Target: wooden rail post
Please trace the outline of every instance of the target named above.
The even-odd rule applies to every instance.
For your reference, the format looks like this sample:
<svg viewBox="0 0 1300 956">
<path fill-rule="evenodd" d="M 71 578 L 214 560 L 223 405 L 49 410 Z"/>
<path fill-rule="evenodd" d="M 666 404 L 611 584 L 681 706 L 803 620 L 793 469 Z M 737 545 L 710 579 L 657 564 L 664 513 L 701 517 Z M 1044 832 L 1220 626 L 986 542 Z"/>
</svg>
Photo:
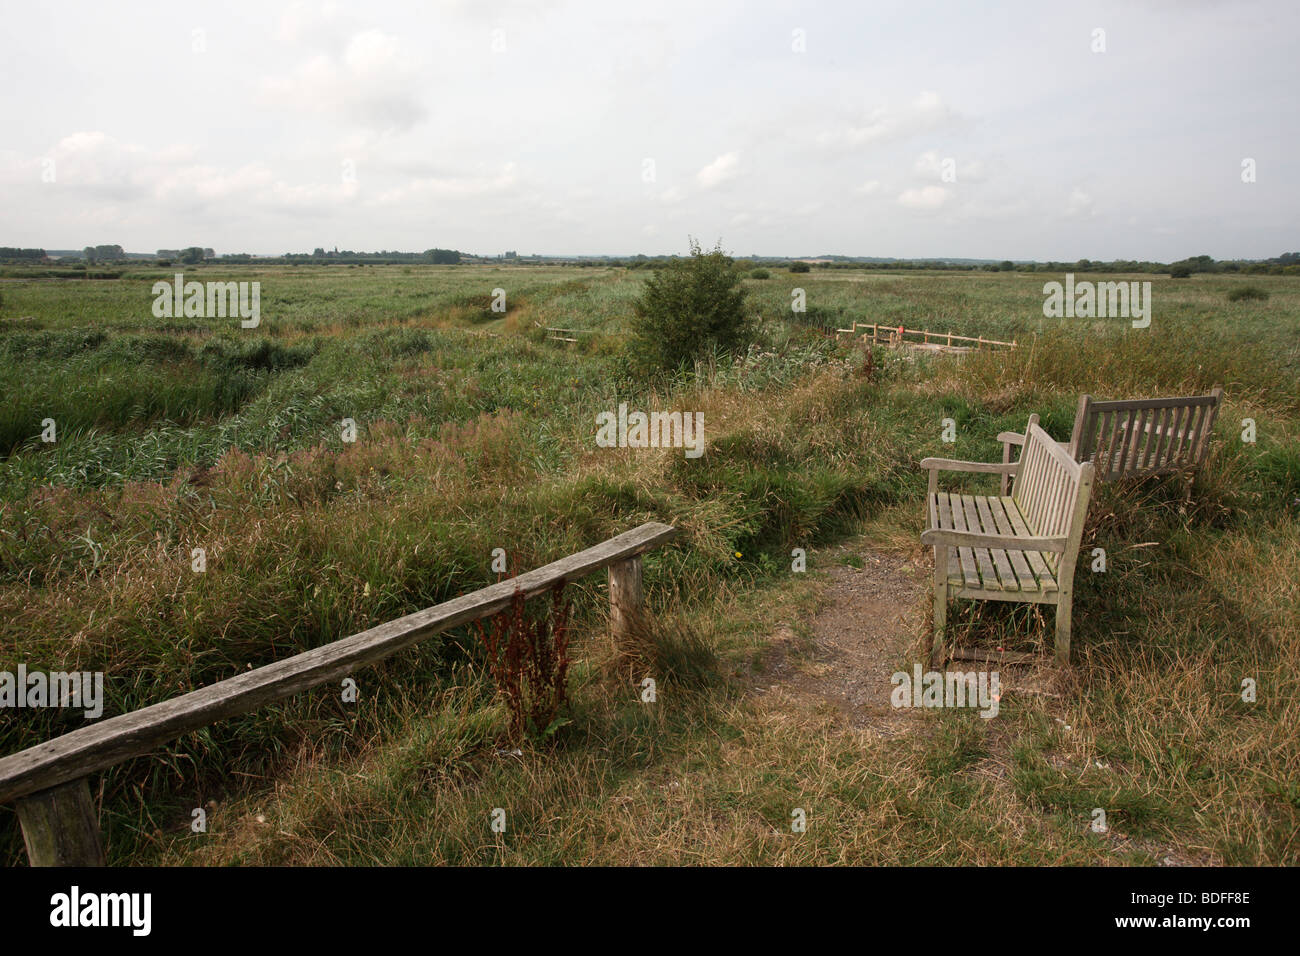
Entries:
<svg viewBox="0 0 1300 956">
<path fill-rule="evenodd" d="M 609 566 L 608 571 L 612 632 L 617 643 L 622 643 L 631 636 L 640 621 L 643 605 L 642 563 L 639 555 Z"/>
<path fill-rule="evenodd" d="M 16 801 L 16 808 L 31 866 L 104 866 L 105 860 L 98 824 L 89 788 L 89 778 L 82 778 L 33 793 Z"/>
</svg>

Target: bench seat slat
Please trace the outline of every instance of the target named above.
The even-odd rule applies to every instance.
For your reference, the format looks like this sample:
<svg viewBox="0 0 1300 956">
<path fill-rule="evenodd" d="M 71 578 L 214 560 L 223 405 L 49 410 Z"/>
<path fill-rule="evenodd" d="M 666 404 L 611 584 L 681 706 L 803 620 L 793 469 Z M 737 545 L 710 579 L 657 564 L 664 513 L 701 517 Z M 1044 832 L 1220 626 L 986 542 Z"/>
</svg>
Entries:
<svg viewBox="0 0 1300 956">
<path fill-rule="evenodd" d="M 1033 591 L 1038 589 L 1038 583 L 1022 550 L 1007 550 L 1006 554 L 1015 574 L 1019 590 Z M 990 496 L 986 498 L 999 534 L 1013 535 L 1015 531 L 1006 513 L 1006 506 L 1003 498 Z"/>
<path fill-rule="evenodd" d="M 1056 578 L 1046 563 L 1044 554 L 1036 551 L 1021 552 L 1035 575 L 1039 579 L 1038 590 L 1057 590 Z M 1030 537 L 1031 533 L 1013 498 L 1007 497 L 1001 499 L 1006 514 L 1016 534 Z"/>
<path fill-rule="evenodd" d="M 938 527 L 945 529 L 956 529 L 950 503 L 949 494 L 944 491 L 935 495 L 939 520 Z M 963 579 L 962 568 L 957 548 L 949 547 L 947 565 L 950 580 L 955 579 L 957 583 L 961 583 Z"/>
<path fill-rule="evenodd" d="M 949 548 L 948 580 L 953 588 L 984 591 L 1051 591 L 1057 589 L 1056 581 L 1041 552 L 979 547 Z M 1029 535 L 1023 518 L 1010 498 L 962 495 L 956 493 L 940 492 L 930 497 L 931 526 L 941 530 L 969 531 L 975 533 Z"/>
<path fill-rule="evenodd" d="M 1003 590 L 990 555 L 990 549 L 982 547 L 972 549 L 983 588 L 987 590 Z M 961 503 L 965 516 L 967 530 L 979 533 L 983 530 L 974 496 L 968 495 L 961 495 Z"/>
<path fill-rule="evenodd" d="M 1002 589 L 1015 591 L 1020 589 L 1019 581 L 1012 569 L 1007 550 L 1001 549 L 989 549 L 990 556 L 996 569 Z M 995 521 L 988 496 L 978 496 L 974 499 L 983 529 L 987 534 L 1000 534 L 1004 533 Z"/>
<path fill-rule="evenodd" d="M 975 563 L 973 549 L 969 547 L 959 547 L 958 552 L 961 577 L 967 587 L 980 588 L 980 579 Z M 953 528 L 960 531 L 972 530 L 966 526 L 964 512 L 959 494 L 949 494 L 949 499 L 947 505 Z M 945 506 L 941 501 L 941 509 Z"/>
</svg>

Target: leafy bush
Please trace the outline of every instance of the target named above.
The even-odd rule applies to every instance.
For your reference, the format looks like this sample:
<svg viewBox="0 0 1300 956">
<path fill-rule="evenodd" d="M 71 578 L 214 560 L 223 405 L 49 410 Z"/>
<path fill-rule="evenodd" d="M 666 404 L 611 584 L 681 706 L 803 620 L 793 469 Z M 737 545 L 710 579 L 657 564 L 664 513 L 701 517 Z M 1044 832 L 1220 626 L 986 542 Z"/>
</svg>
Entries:
<svg viewBox="0 0 1300 956">
<path fill-rule="evenodd" d="M 770 278 L 771 274 L 767 269 L 763 268 L 753 269 L 749 276 L 754 279 L 766 279 Z"/>
<path fill-rule="evenodd" d="M 1268 293 L 1259 287 L 1254 285 L 1247 285 L 1234 288 L 1228 293 L 1227 297 L 1228 301 L 1233 302 L 1252 300 L 1258 300 L 1263 301 L 1268 299 Z"/>
<path fill-rule="evenodd" d="M 6 338 L 0 351 L 16 361 L 27 361 L 37 359 L 67 359 L 84 352 L 97 350 L 109 339 L 104 331 L 79 328 L 72 329 L 46 330 L 38 332 L 17 332 Z"/>
<path fill-rule="evenodd" d="M 791 264 L 789 271 L 792 273 L 809 273 L 811 269 L 810 265 L 805 262 L 796 262 Z"/>
<path fill-rule="evenodd" d="M 1190 268 L 1184 265 L 1177 265 L 1170 268 L 1170 278 L 1188 278 L 1191 274 Z"/>
<path fill-rule="evenodd" d="M 707 253 L 692 239 L 689 258 L 674 258 L 647 281 L 641 298 L 636 302 L 630 346 L 635 363 L 649 370 L 675 370 L 711 352 L 729 353 L 748 344 L 754 332 L 746 312 L 745 291 L 729 257 L 718 246 Z"/>
<path fill-rule="evenodd" d="M 231 338 L 211 339 L 198 350 L 197 357 L 201 364 L 212 369 L 225 372 L 240 369 L 275 371 L 300 367 L 307 364 L 315 353 L 314 345 L 287 345 L 264 337 L 250 341 Z"/>
</svg>

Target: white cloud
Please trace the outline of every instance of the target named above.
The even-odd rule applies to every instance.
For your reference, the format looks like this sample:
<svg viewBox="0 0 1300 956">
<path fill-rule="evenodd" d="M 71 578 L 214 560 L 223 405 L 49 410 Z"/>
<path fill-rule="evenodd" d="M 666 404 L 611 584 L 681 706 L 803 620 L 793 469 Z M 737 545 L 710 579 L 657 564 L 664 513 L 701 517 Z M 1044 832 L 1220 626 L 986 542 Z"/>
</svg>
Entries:
<svg viewBox="0 0 1300 956">
<path fill-rule="evenodd" d="M 899 195 L 897 202 L 907 208 L 922 210 L 934 210 L 939 208 L 947 202 L 951 195 L 949 190 L 942 186 L 931 185 L 919 188 L 908 189 Z"/>
<path fill-rule="evenodd" d="M 973 7 L 952 5 L 938 31 L 931 17 L 903 6 L 890 13 L 888 37 L 863 56 L 859 40 L 881 27 L 879 10 L 841 3 L 816 28 L 815 56 L 791 56 L 786 15 L 770 5 L 674 3 L 641 9 L 589 0 L 446 0 L 417 4 L 227 0 L 192 23 L 177 24 L 163 0 L 139 0 L 132 18 L 67 17 L 51 32 L 38 5 L 14 5 L 0 46 L 15 75 L 45 76 L 40 97 L 0 96 L 9 124 L 0 152 L 0 218 L 9 244 L 61 248 L 116 241 L 136 252 L 193 243 L 226 250 L 272 253 L 326 245 L 358 249 L 450 247 L 566 253 L 680 252 L 688 232 L 750 254 L 958 255 L 1069 260 L 1113 257 L 1119 241 L 1127 258 L 1176 258 L 1193 251 L 1260 257 L 1288 248 L 1300 207 L 1299 126 L 1267 122 L 1293 108 L 1284 84 L 1251 84 L 1261 69 L 1284 72 L 1293 57 L 1284 28 L 1260 32 L 1259 22 L 1296 23 L 1300 8 L 1283 0 L 1258 0 L 1261 17 L 1223 20 L 1194 5 L 1172 35 L 1144 3 L 1134 6 L 1127 32 L 1145 37 L 1142 57 L 1100 64 L 1086 46 L 1034 42 L 1077 29 L 1068 10 L 1024 1 L 1004 24 Z M 1165 170 L 1154 189 L 1113 148 L 1119 140 L 1141 142 L 1150 166 Z M 1242 186 L 1238 165 L 1243 154 L 1273 149 L 1267 184 Z M 1198 94 L 1155 109 L 1156 92 L 1172 85 Z M 1089 116 L 1106 116 L 1107 136 L 1092 136 L 1078 109 L 1085 101 Z M 150 91 L 143 97 L 87 97 L 96 86 Z M 1245 96 L 1259 109 L 1233 123 L 1201 122 L 1233 113 Z M 498 27 L 507 34 L 508 52 L 492 54 L 489 34 Z M 189 28 L 206 30 L 206 53 L 190 50 Z M 658 183 L 643 183 L 638 163 L 656 159 Z M 956 159 L 956 183 L 941 178 L 944 157 Z M 1210 83 L 1203 66 L 1209 54 L 1224 66 Z"/>
<path fill-rule="evenodd" d="M 510 190 L 520 181 L 515 163 L 507 163 L 494 173 L 462 176 L 429 177 L 413 180 L 406 184 L 380 194 L 377 201 L 381 204 L 394 204 L 426 199 L 457 200 L 499 194 Z"/>
<path fill-rule="evenodd" d="M 1065 216 L 1072 218 L 1077 218 L 1095 215 L 1094 202 L 1092 196 L 1079 187 L 1075 187 L 1068 198 L 1065 209 Z"/>
<path fill-rule="evenodd" d="M 951 156 L 941 156 L 937 151 L 929 150 L 919 155 L 913 167 L 913 173 L 921 180 L 943 180 L 945 171 L 949 171 L 952 182 L 965 183 L 978 183 L 986 180 L 986 172 L 984 164 L 978 160 L 959 159 Z"/>
<path fill-rule="evenodd" d="M 942 172 L 942 163 L 937 151 L 926 151 L 919 156 L 913 166 L 913 172 L 917 175 L 924 178 L 939 178 Z"/>
<path fill-rule="evenodd" d="M 863 122 L 824 132 L 818 138 L 818 144 L 827 148 L 854 148 L 904 139 L 943 126 L 958 118 L 958 114 L 943 102 L 937 93 L 925 90 L 910 102 L 898 107 L 879 107 L 868 113 Z"/>
<path fill-rule="evenodd" d="M 705 189 L 710 189 L 735 178 L 739 171 L 739 152 L 730 152 L 718 157 L 711 163 L 702 168 L 697 174 L 696 178 L 698 183 Z"/>
<path fill-rule="evenodd" d="M 427 110 L 414 92 L 418 87 L 413 69 L 409 65 L 413 60 L 398 38 L 376 29 L 368 29 L 355 34 L 348 39 L 340 54 L 317 53 L 300 62 L 288 75 L 264 77 L 260 86 L 264 98 L 296 110 L 308 109 L 318 112 L 337 115 L 349 124 L 376 130 L 405 131 L 426 117 Z"/>
<path fill-rule="evenodd" d="M 259 160 L 232 168 L 195 161 L 196 149 L 183 143 L 154 149 L 118 140 L 100 131 L 80 131 L 64 137 L 41 157 L 24 157 L 12 153 L 13 160 L 0 171 L 0 179 L 37 181 L 46 161 L 53 161 L 54 188 L 77 190 L 67 197 L 89 193 L 106 201 L 131 203 L 135 213 L 143 214 L 147 209 L 191 215 L 198 209 L 227 209 L 233 205 L 305 208 L 354 199 L 358 192 L 356 183 L 290 184 L 278 179 L 269 166 Z M 107 219 L 121 215 L 120 206 L 112 205 Z"/>
<path fill-rule="evenodd" d="M 261 163 L 252 163 L 230 172 L 209 165 L 187 165 L 169 171 L 158 179 L 152 188 L 154 197 L 164 202 L 176 199 L 184 200 L 194 198 L 205 201 L 219 201 L 265 189 L 273 185 L 273 176 L 270 170 Z"/>
</svg>

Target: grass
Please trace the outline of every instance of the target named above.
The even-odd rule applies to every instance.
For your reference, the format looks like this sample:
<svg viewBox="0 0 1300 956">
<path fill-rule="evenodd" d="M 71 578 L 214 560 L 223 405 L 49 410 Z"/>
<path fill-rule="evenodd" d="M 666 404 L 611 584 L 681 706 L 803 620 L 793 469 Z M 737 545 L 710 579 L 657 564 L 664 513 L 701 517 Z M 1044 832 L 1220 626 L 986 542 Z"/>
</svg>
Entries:
<svg viewBox="0 0 1300 956">
<path fill-rule="evenodd" d="M 6 282 L 0 349 L 0 669 L 105 670 L 108 715 L 163 699 L 491 583 L 490 551 L 505 547 L 511 571 L 526 570 L 651 519 L 679 525 L 683 538 L 646 559 L 646 585 L 658 625 L 633 654 L 609 645 L 598 579 L 576 584 L 572 719 L 549 745 L 504 748 L 505 719 L 467 632 L 446 633 L 358 675 L 360 699 L 345 705 L 331 686 L 189 736 L 94 779 L 113 863 L 1150 863 L 1162 860 L 1278 864 L 1297 863 L 1300 485 L 1299 282 L 1289 276 L 1253 279 L 1268 295 L 1223 306 L 1234 279 L 1155 280 L 1153 324 L 1042 318 L 1042 276 L 778 272 L 747 285 L 764 340 L 743 356 L 703 364 L 694 377 L 648 383 L 628 374 L 619 350 L 643 276 L 615 269 L 416 267 L 203 272 L 202 279 L 262 281 L 262 326 L 245 331 L 229 320 L 153 319 L 147 290 L 167 269 L 83 282 L 30 275 Z M 1104 488 L 1091 511 L 1075 604 L 1075 659 L 1055 697 L 1015 697 L 992 722 L 961 714 L 926 716 L 927 733 L 886 741 L 844 727 L 834 714 L 781 691 L 760 694 L 773 626 L 807 621 L 825 579 L 817 555 L 852 537 L 920 555 L 918 513 L 924 456 L 998 460 L 996 436 L 1037 412 L 1054 437 L 1068 438 L 1078 393 L 1130 398 L 1204 391 L 1227 387 L 1211 459 L 1186 510 L 1173 481 Z M 704 412 L 707 454 L 594 447 L 594 415 L 619 404 Z M 858 320 L 1020 341 L 1020 351 L 916 359 L 880 348 L 868 374 L 862 349 L 817 330 Z M 1051 628 L 1031 607 L 956 606 L 949 614 L 968 642 L 1041 650 Z M 0 726 L 0 751 L 12 752 L 81 724 L 57 711 L 21 711 Z M 11 864 L 24 856 L 13 812 L 0 809 L 0 851 Z M 548 342 L 538 325 L 584 330 L 577 343 Z M 190 809 L 209 805 L 209 833 L 190 833 Z M 789 311 L 794 288 L 804 288 L 813 321 Z M 808 549 L 809 574 L 790 574 L 793 547 Z M 1093 808 L 1107 809 L 1109 834 L 1087 831 Z M 1106 548 L 1107 572 L 1089 572 L 1091 548 Z M 645 675 L 659 682 L 655 704 L 640 701 Z M 941 442 L 942 419 L 957 421 L 956 445 Z M 507 312 L 491 312 L 492 289 L 507 290 Z M 207 572 L 189 570 L 194 547 L 206 549 Z M 58 442 L 39 440 L 45 417 L 57 421 Z M 507 811 L 504 835 L 488 827 L 494 807 Z M 1256 420 L 1257 442 L 1241 441 L 1243 418 Z M 802 835 L 789 830 L 795 808 L 810 821 Z M 358 441 L 342 441 L 342 419 L 356 421 Z M 1258 687 L 1253 705 L 1240 699 L 1245 678 Z"/>
</svg>

